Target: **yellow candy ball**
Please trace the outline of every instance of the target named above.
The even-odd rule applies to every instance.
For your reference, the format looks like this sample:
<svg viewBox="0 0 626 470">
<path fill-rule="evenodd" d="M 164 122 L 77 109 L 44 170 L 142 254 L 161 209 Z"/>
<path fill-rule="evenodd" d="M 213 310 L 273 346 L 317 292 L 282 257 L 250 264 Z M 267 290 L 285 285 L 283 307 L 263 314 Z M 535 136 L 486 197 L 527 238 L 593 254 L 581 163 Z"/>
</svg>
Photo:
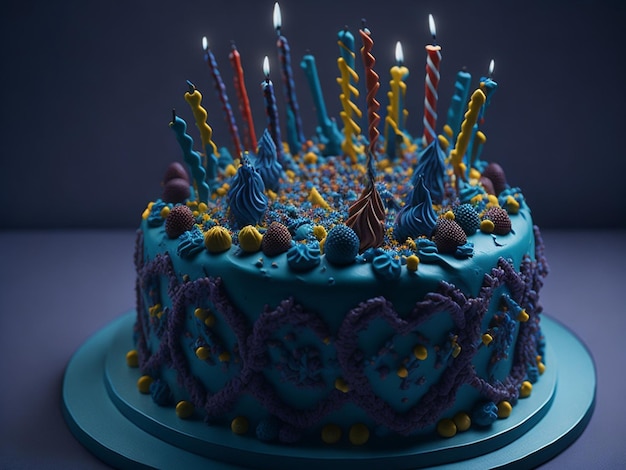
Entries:
<svg viewBox="0 0 626 470">
<path fill-rule="evenodd" d="M 494 223 L 490 220 L 489 219 L 485 219 L 481 221 L 480 226 L 480 230 L 485 233 L 492 233 L 495 227 Z"/>
<path fill-rule="evenodd" d="M 232 237 L 226 228 L 219 226 L 214 226 L 207 231 L 204 235 L 205 246 L 209 252 L 214 254 L 221 253 L 230 249 L 232 242 Z"/>
<path fill-rule="evenodd" d="M 240 435 L 247 434 L 249 427 L 248 419 L 242 416 L 238 416 L 232 420 L 231 425 L 231 429 L 233 433 Z"/>
<path fill-rule="evenodd" d="M 545 372 L 546 368 L 545 364 L 539 361 L 537 365 L 539 374 L 541 375 Z"/>
<path fill-rule="evenodd" d="M 529 320 L 529 316 L 527 312 L 523 309 L 519 312 L 517 319 L 519 319 L 517 320 L 523 323 Z"/>
<path fill-rule="evenodd" d="M 337 378 L 334 384 L 336 389 L 337 389 L 345 393 L 347 393 L 350 389 L 347 383 L 341 378 Z"/>
<path fill-rule="evenodd" d="M 507 401 L 502 401 L 498 403 L 497 408 L 497 412 L 498 418 L 504 419 L 509 417 L 512 411 L 512 405 Z"/>
<path fill-rule="evenodd" d="M 408 270 L 412 272 L 416 272 L 418 269 L 419 263 L 420 261 L 418 256 L 414 255 L 411 255 L 406 258 L 406 266 Z"/>
<path fill-rule="evenodd" d="M 438 422 L 437 427 L 437 431 L 440 436 L 445 437 L 452 437 L 456 435 L 457 431 L 457 427 L 454 421 L 448 418 L 444 418 Z"/>
<path fill-rule="evenodd" d="M 230 355 L 228 352 L 224 351 L 225 352 L 220 353 L 218 357 L 219 361 L 222 362 L 228 362 L 230 359 Z"/>
<path fill-rule="evenodd" d="M 257 252 L 261 249 L 262 235 L 255 227 L 251 225 L 247 225 L 240 230 L 238 237 L 240 247 L 244 252 L 251 253 Z"/>
<path fill-rule="evenodd" d="M 493 341 L 493 337 L 489 334 L 488 335 L 487 333 L 482 335 L 482 341 L 484 345 L 488 345 L 489 344 Z"/>
<path fill-rule="evenodd" d="M 170 207 L 168 206 L 164 206 L 160 212 L 161 217 L 163 218 L 167 218 L 167 217 L 171 211 Z"/>
<path fill-rule="evenodd" d="M 138 379 L 137 383 L 137 387 L 141 394 L 149 394 L 150 392 L 150 385 L 151 385 L 153 381 L 152 377 L 151 377 L 147 375 L 143 375 Z"/>
<path fill-rule="evenodd" d="M 471 424 L 471 418 L 467 413 L 463 412 L 459 412 L 453 417 L 453 421 L 456 427 L 458 432 L 462 432 L 466 431 L 470 428 Z"/>
<path fill-rule="evenodd" d="M 201 308 L 196 308 L 194 311 L 194 316 L 200 320 L 203 321 L 206 319 L 209 314 L 209 311 L 205 309 Z"/>
<path fill-rule="evenodd" d="M 342 433 L 341 429 L 338 425 L 334 424 L 326 424 L 322 429 L 321 434 L 321 438 L 324 443 L 329 444 L 333 444 L 338 442 L 341 438 Z"/>
<path fill-rule="evenodd" d="M 135 350 L 131 350 L 127 352 L 126 357 L 126 362 L 128 366 L 133 368 L 137 368 L 139 364 L 138 352 Z"/>
<path fill-rule="evenodd" d="M 533 389 L 532 383 L 528 381 L 524 381 L 521 386 L 519 396 L 521 398 L 526 398 L 530 396 L 532 392 L 532 387 Z"/>
<path fill-rule="evenodd" d="M 320 225 L 315 225 L 313 228 L 313 233 L 316 239 L 319 241 L 323 240 L 326 236 L 327 232 L 324 226 Z"/>
<path fill-rule="evenodd" d="M 423 345 L 416 345 L 413 350 L 414 356 L 419 360 L 424 360 L 428 357 L 428 353 L 427 348 Z"/>
<path fill-rule="evenodd" d="M 210 348 L 206 347 L 198 347 L 195 352 L 196 356 L 201 360 L 205 360 L 209 358 L 211 354 Z"/>
<path fill-rule="evenodd" d="M 362 445 L 366 443 L 369 439 L 369 434 L 370 436 L 369 430 L 366 425 L 361 423 L 358 423 L 351 426 L 349 433 L 349 438 L 350 442 L 354 445 Z"/>
<path fill-rule="evenodd" d="M 237 172 L 237 170 L 233 164 L 229 164 L 225 169 L 225 174 L 228 176 L 234 176 Z"/>
<path fill-rule="evenodd" d="M 205 318 L 204 323 L 207 327 L 212 327 L 215 325 L 216 319 L 215 315 L 214 315 L 211 313 Z"/>
<path fill-rule="evenodd" d="M 447 212 L 443 214 L 443 218 L 450 220 L 455 220 L 455 216 L 453 212 L 454 211 L 448 210 Z"/>
<path fill-rule="evenodd" d="M 181 419 L 185 419 L 191 417 L 194 412 L 194 408 L 193 404 L 184 400 L 177 403 L 176 408 L 175 407 L 177 416 Z"/>
<path fill-rule="evenodd" d="M 406 378 L 408 375 L 408 370 L 404 367 L 400 367 L 397 371 L 397 373 L 398 377 L 402 378 Z"/>
<path fill-rule="evenodd" d="M 304 162 L 307 164 L 315 164 L 317 161 L 317 155 L 313 152 L 309 152 L 304 155 Z"/>
</svg>

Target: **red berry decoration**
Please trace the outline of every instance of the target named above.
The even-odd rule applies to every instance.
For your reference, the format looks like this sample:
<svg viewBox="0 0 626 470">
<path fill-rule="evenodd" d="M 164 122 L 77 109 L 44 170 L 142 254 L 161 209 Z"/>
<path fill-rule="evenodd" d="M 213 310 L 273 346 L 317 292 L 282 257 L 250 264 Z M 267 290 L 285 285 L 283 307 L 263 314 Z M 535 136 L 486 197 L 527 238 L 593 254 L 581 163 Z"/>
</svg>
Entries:
<svg viewBox="0 0 626 470">
<path fill-rule="evenodd" d="M 288 250 L 292 244 L 292 237 L 287 227 L 279 222 L 272 222 L 262 238 L 261 248 L 263 253 L 268 256 L 275 256 Z"/>
<path fill-rule="evenodd" d="M 459 224 L 453 220 L 445 218 L 439 218 L 436 225 L 433 238 L 437 246 L 439 253 L 446 253 L 451 254 L 455 252 L 458 246 L 464 245 L 467 241 L 467 236 Z"/>
<path fill-rule="evenodd" d="M 165 231 L 169 238 L 173 239 L 177 238 L 184 233 L 192 229 L 195 223 L 195 219 L 191 210 L 185 205 L 178 205 L 172 209 L 167 217 L 165 225 Z"/>
<path fill-rule="evenodd" d="M 491 180 L 483 175 L 483 176 L 480 177 L 479 181 L 482 186 L 487 194 L 496 195 L 495 189 L 493 184 Z"/>
<path fill-rule="evenodd" d="M 483 220 L 487 219 L 492 221 L 494 225 L 493 233 L 499 235 L 504 235 L 508 234 L 511 230 L 511 221 L 509 216 L 506 210 L 497 206 L 495 206 L 488 209 L 484 214 L 482 218 Z"/>
<path fill-rule="evenodd" d="M 186 180 L 189 184 L 189 178 L 187 173 L 185 169 L 181 163 L 177 162 L 172 162 L 168 167 L 164 175 L 163 180 L 164 185 L 173 179 L 178 179 L 178 178 Z"/>
<path fill-rule="evenodd" d="M 500 165 L 492 162 L 493 163 L 488 164 L 484 171 L 482 172 L 482 176 L 489 179 L 493 185 L 495 191 L 495 195 L 499 195 L 507 186 L 506 177 L 504 171 Z"/>
<path fill-rule="evenodd" d="M 172 178 L 165 183 L 163 187 L 162 196 L 163 201 L 167 203 L 177 204 L 183 202 L 190 197 L 190 184 L 186 179 L 180 178 Z"/>
</svg>

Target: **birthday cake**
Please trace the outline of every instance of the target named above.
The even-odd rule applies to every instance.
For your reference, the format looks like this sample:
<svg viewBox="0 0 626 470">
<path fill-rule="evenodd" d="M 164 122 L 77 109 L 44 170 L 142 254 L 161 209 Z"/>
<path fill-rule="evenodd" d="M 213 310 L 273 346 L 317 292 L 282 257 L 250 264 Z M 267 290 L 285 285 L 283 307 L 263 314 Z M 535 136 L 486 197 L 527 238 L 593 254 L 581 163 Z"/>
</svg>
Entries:
<svg viewBox="0 0 626 470">
<path fill-rule="evenodd" d="M 287 92 L 287 143 L 282 142 L 271 80 L 263 82 L 268 123 L 257 143 L 245 99 L 245 86 L 235 80 L 246 129 L 242 145 L 236 125 L 231 125 L 234 153 L 214 145 L 199 92 L 191 83 L 185 96 L 200 132 L 202 151 L 196 151 L 183 119 L 175 113 L 170 125 L 182 148 L 184 164 L 173 162 L 164 174 L 162 193 L 146 207 L 136 241 L 137 315 L 134 331 L 136 347 L 126 355 L 129 366 L 136 367 L 137 391 L 181 420 L 192 420 L 261 442 L 315 446 L 405 446 L 416 442 L 451 439 L 469 429 L 488 431 L 493 424 L 515 415 L 519 400 L 532 400 L 533 387 L 545 371 L 545 341 L 541 331 L 539 293 L 547 270 L 541 237 L 520 189 L 511 185 L 500 165 L 481 159 L 484 114 L 496 85 L 490 77 L 482 77 L 470 99 L 470 74 L 461 71 L 442 135 L 436 135 L 432 113 L 424 112 L 424 134 L 414 140 L 406 129 L 402 101 L 404 89 L 401 59 L 392 74 L 390 102 L 380 138 L 371 32 L 360 30 L 367 102 L 363 133 L 356 123 L 361 113 L 350 100 L 357 92 L 352 35 L 346 30 L 339 32 L 343 130 L 321 113 L 316 137 L 303 140 L 288 66 L 283 67 Z M 428 46 L 425 110 L 436 106 L 427 90 L 437 86 L 440 47 Z M 204 47 L 222 103 L 228 104 L 214 56 Z M 301 62 L 315 95 L 317 87 L 310 57 Z M 285 38 L 278 36 L 281 64 L 289 65 Z M 230 123 L 234 120 L 230 107 L 225 106 Z"/>
</svg>

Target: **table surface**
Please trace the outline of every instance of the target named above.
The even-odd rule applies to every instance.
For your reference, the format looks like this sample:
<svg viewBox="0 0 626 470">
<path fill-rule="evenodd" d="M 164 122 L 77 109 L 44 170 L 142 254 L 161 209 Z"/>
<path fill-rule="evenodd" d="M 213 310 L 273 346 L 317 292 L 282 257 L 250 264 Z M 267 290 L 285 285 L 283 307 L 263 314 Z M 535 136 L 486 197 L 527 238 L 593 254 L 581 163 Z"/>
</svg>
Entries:
<svg viewBox="0 0 626 470">
<path fill-rule="evenodd" d="M 48 469 L 109 469 L 75 440 L 64 422 L 61 411 L 61 392 L 64 369 L 71 356 L 89 336 L 134 306 L 134 270 L 132 261 L 135 233 L 130 231 L 52 231 L 0 232 L 0 375 L 3 379 L 0 389 L 0 468 L 19 469 L 41 468 Z M 610 469 L 623 467 L 626 457 L 622 430 L 626 419 L 625 382 L 620 375 L 625 357 L 621 336 L 626 330 L 626 311 L 622 300 L 626 275 L 626 232 L 581 232 L 551 231 L 543 234 L 551 270 L 541 295 L 545 311 L 569 327 L 589 348 L 596 364 L 597 378 L 596 408 L 588 426 L 575 443 L 541 468 L 545 469 L 578 468 Z"/>
</svg>

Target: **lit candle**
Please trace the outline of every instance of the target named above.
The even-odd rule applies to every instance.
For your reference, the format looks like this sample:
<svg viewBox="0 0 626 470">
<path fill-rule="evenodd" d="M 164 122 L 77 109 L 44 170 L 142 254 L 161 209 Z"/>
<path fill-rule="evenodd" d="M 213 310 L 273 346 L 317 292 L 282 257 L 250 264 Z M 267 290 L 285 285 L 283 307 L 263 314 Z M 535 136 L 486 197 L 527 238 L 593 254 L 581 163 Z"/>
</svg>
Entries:
<svg viewBox="0 0 626 470">
<path fill-rule="evenodd" d="M 212 130 L 207 121 L 207 112 L 201 105 L 202 95 L 191 82 L 187 81 L 189 89 L 184 96 L 185 100 L 190 106 L 194 116 L 196 124 L 200 132 L 203 148 L 207 156 L 211 154 L 218 156 L 217 146 L 212 142 Z"/>
<path fill-rule="evenodd" d="M 433 44 L 425 46 L 427 53 L 427 58 L 425 84 L 424 115 L 423 121 L 424 127 L 424 134 L 423 136 L 424 144 L 427 145 L 437 138 L 435 130 L 437 115 L 436 111 L 438 98 L 438 86 L 440 77 L 439 66 L 441 59 L 441 47 L 436 44 L 436 29 L 432 13 L 429 17 L 429 27 L 433 40 Z"/>
<path fill-rule="evenodd" d="M 208 41 L 206 37 L 202 37 L 202 46 L 205 53 L 204 59 L 208 66 L 215 83 L 215 87 L 217 91 L 225 116 L 233 142 L 236 157 L 239 158 L 241 155 L 241 144 L 237 127 L 233 113 L 230 105 L 225 86 L 221 77 L 214 55 L 208 45 Z"/>
<path fill-rule="evenodd" d="M 481 90 L 485 93 L 486 99 L 485 103 L 482 108 L 479 118 L 479 124 L 482 124 L 486 110 L 490 103 L 491 99 L 497 88 L 498 84 L 491 78 L 494 71 L 495 65 L 495 61 L 492 59 L 490 62 L 488 70 L 488 77 L 481 77 L 479 86 Z"/>
<path fill-rule="evenodd" d="M 174 109 L 172 112 L 172 120 L 169 125 L 171 129 L 175 132 L 176 137 L 183 152 L 183 158 L 189 169 L 192 176 L 195 195 L 198 201 L 206 203 L 209 201 L 210 189 L 206 180 L 206 172 L 202 164 L 202 158 L 200 154 L 193 149 L 193 139 L 186 132 L 187 126 L 185 121 L 177 116 Z"/>
<path fill-rule="evenodd" d="M 403 65 L 404 57 L 401 43 L 398 40 L 395 51 L 396 65 L 390 69 L 391 80 L 390 83 L 389 104 L 385 121 L 385 142 L 387 155 L 391 158 L 396 156 L 396 140 L 398 137 L 402 138 L 406 113 L 403 105 L 406 94 L 406 84 L 404 81 L 408 75 L 408 69 Z"/>
<path fill-rule="evenodd" d="M 455 88 L 451 103 L 447 113 L 447 133 L 450 144 L 449 149 L 453 147 L 454 143 L 459 132 L 463 116 L 463 111 L 465 108 L 469 95 L 471 80 L 471 75 L 463 69 L 457 73 L 454 88 Z"/>
<path fill-rule="evenodd" d="M 314 55 L 306 54 L 300 64 L 307 78 L 312 93 L 317 114 L 318 126 L 318 131 L 321 135 L 321 139 L 324 144 L 323 154 L 327 156 L 330 155 L 337 155 L 341 148 L 342 135 L 337 128 L 336 123 L 328 117 L 326 108 L 316 67 Z"/>
<path fill-rule="evenodd" d="M 247 90 L 245 85 L 243 68 L 241 62 L 241 57 L 234 43 L 233 42 L 229 56 L 230 61 L 235 73 L 234 78 L 234 83 L 238 99 L 239 107 L 244 123 L 245 130 L 244 137 L 244 146 L 247 151 L 255 152 L 257 147 L 257 141 L 254 126 Z"/>
<path fill-rule="evenodd" d="M 337 81 L 341 88 L 340 100 L 342 107 L 340 115 L 344 125 L 343 133 L 344 137 L 341 147 L 343 154 L 350 157 L 352 163 L 357 163 L 357 148 L 353 140 L 362 132 L 360 128 L 353 118 L 354 114 L 360 119 L 362 116 L 362 112 L 352 100 L 352 96 L 357 100 L 359 96 L 359 91 L 352 83 L 358 83 L 359 78 L 354 68 L 355 57 L 354 48 L 354 37 L 345 26 L 344 29 L 338 33 L 338 43 L 340 52 L 340 56 L 337 60 L 340 76 Z"/>
<path fill-rule="evenodd" d="M 301 145 L 305 140 L 295 91 L 295 85 L 291 65 L 290 50 L 289 45 L 285 37 L 281 34 L 282 22 L 281 11 L 277 1 L 274 6 L 273 15 L 273 23 L 278 36 L 277 44 L 279 60 L 281 64 L 282 75 L 285 86 L 285 92 L 287 104 L 287 124 L 288 142 L 292 153 L 299 152 Z"/>
<path fill-rule="evenodd" d="M 467 149 L 472 133 L 473 128 L 477 121 L 479 113 L 486 99 L 485 95 L 482 90 L 478 89 L 473 93 L 468 106 L 468 111 L 465 113 L 463 122 L 461 126 L 461 130 L 458 136 L 455 147 L 450 154 L 451 161 L 457 178 L 465 179 L 464 171 L 462 171 L 462 161 Z"/>
<path fill-rule="evenodd" d="M 380 86 L 378 74 L 373 69 L 375 63 L 375 59 L 371 52 L 373 45 L 373 41 L 371 37 L 371 32 L 364 26 L 359 32 L 363 44 L 361 51 L 362 59 L 364 64 L 366 87 L 367 94 L 366 99 L 368 126 L 368 134 L 369 142 L 367 154 L 367 168 L 368 174 L 371 184 L 373 184 L 374 174 L 374 162 L 376 146 L 379 136 L 378 126 L 380 119 L 378 112 L 380 105 L 376 98 L 376 94 Z"/>
<path fill-rule="evenodd" d="M 266 112 L 268 119 L 268 129 L 276 147 L 278 161 L 283 165 L 283 154 L 282 139 L 281 139 L 277 109 L 273 86 L 272 82 L 269 77 L 270 71 L 269 60 L 266 55 L 263 62 L 263 70 L 265 77 L 265 81 L 261 84 L 263 89 L 265 101 Z"/>
</svg>

